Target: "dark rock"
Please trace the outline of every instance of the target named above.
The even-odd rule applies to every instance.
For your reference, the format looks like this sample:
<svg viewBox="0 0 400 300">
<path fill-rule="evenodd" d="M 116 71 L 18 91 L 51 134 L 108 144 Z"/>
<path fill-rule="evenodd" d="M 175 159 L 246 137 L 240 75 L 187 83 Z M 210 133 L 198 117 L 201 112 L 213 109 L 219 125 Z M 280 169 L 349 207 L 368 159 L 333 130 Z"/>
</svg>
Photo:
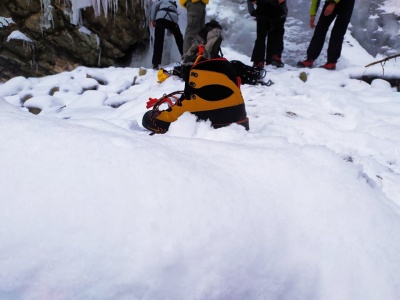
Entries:
<svg viewBox="0 0 400 300">
<path fill-rule="evenodd" d="M 108 67 L 119 63 L 131 53 L 136 47 L 141 47 L 149 41 L 149 34 L 144 9 L 141 5 L 141 1 L 119 1 L 117 13 L 109 12 L 106 18 L 102 10 L 101 16 L 96 17 L 92 6 L 81 10 L 82 25 L 75 25 L 71 23 L 71 17 L 65 9 L 71 4 L 69 0 L 62 1 L 56 0 L 51 0 L 50 19 L 44 17 L 47 8 L 42 9 L 40 0 L 1 0 L 0 7 L 0 17 L 11 18 L 14 23 L 1 27 L 0 34 L 0 81 L 6 81 L 16 76 L 33 77 L 39 77 L 72 70 L 80 65 L 91 67 Z M 11 33 L 18 30 L 28 38 L 30 42 L 19 39 L 11 39 L 7 41 Z"/>
</svg>

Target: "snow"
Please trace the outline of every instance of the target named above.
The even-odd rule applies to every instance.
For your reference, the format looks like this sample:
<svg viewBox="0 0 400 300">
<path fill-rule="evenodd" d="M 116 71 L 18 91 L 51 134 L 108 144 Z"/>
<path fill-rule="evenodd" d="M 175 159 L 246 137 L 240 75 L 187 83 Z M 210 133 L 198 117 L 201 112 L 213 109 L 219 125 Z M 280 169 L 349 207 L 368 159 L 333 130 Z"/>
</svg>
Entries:
<svg viewBox="0 0 400 300">
<path fill-rule="evenodd" d="M 8 42 L 13 39 L 16 39 L 25 41 L 30 43 L 33 41 L 23 33 L 21 31 L 17 30 L 15 31 L 14 31 L 8 36 L 7 41 Z"/>
<path fill-rule="evenodd" d="M 368 84 L 356 78 L 366 75 L 400 77 L 399 60 L 390 60 L 383 66 L 363 67 L 375 60 L 347 33 L 336 72 L 319 69 L 297 69 L 292 62 L 298 52 L 292 34 L 299 30 L 299 20 L 291 19 L 287 31 L 288 38 L 284 69 L 267 68 L 266 79 L 275 82 L 271 87 L 242 85 L 241 89 L 250 121 L 250 130 L 234 125 L 216 130 L 211 128 L 209 122 L 197 122 L 190 113 L 183 114 L 164 135 L 151 135 L 140 125 L 148 99 L 183 88 L 183 81 L 173 77 L 157 84 L 157 72 L 151 69 L 139 76 L 140 67 L 78 68 L 70 72 L 39 78 L 15 77 L 0 86 L 0 299 L 241 299 L 368 300 L 397 299 L 400 295 L 400 127 L 400 93 L 385 80 L 377 79 Z M 250 64 L 250 56 L 237 52 L 225 40 L 222 49 L 226 58 Z M 309 40 L 299 39 L 298 48 L 305 49 Z M 42 110 L 37 116 L 29 112 L 33 107 Z M 252 34 L 241 41 L 252 45 Z M 304 83 L 299 77 L 302 71 L 308 76 Z M 324 53 L 317 63 L 324 63 Z"/>
<path fill-rule="evenodd" d="M 385 2 L 380 7 L 382 10 L 388 13 L 393 14 L 400 15 L 400 8 L 397 0 L 385 0 Z"/>
<path fill-rule="evenodd" d="M 14 23 L 12 19 L 11 18 L 7 18 L 0 16 L 0 28 L 8 26 L 9 24 L 13 24 Z"/>
<path fill-rule="evenodd" d="M 92 33 L 89 29 L 83 26 L 80 26 L 78 31 L 87 35 L 91 35 Z"/>
</svg>

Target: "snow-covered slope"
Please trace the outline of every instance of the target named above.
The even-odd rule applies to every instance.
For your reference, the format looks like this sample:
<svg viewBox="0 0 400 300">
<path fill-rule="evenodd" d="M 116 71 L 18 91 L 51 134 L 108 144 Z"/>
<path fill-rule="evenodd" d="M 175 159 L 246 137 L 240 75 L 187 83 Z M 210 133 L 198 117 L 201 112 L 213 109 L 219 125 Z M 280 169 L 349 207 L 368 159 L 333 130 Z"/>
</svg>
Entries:
<svg viewBox="0 0 400 300">
<path fill-rule="evenodd" d="M 380 65 L 365 69 L 365 65 L 375 60 L 348 33 L 337 71 L 298 69 L 289 63 L 282 69 L 267 68 L 266 80 L 275 82 L 271 87 L 245 85 L 241 88 L 250 122 L 249 132 L 237 125 L 214 130 L 208 122 L 196 122 L 194 116 L 186 113 L 173 124 L 165 135 L 151 135 L 140 125 L 148 98 L 183 89 L 183 81 L 172 77 L 159 85 L 156 72 L 150 69 L 140 77 L 138 67 L 97 69 L 80 67 L 73 71 L 42 78 L 15 78 L 0 86 L 0 299 L 14 300 L 71 299 L 208 299 L 367 300 L 398 299 L 400 289 L 400 137 L 400 94 L 384 80 L 374 80 L 371 85 L 350 77 L 383 74 Z M 288 53 L 296 52 L 296 20 L 291 20 L 288 29 Z M 226 44 L 222 49 L 226 57 L 250 63 L 249 57 Z M 385 74 L 400 76 L 399 61 L 389 61 L 384 68 Z M 308 41 L 298 39 L 297 46 L 303 50 Z M 38 116 L 27 111 L 33 108 L 41 109 Z M 299 77 L 302 71 L 308 77 L 304 83 Z"/>
</svg>

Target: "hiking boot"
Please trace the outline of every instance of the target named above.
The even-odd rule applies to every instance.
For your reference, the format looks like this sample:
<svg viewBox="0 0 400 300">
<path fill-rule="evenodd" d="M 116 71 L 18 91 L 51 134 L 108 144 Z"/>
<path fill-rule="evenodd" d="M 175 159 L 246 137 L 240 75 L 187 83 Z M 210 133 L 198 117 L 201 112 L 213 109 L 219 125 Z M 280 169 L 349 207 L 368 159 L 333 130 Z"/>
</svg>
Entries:
<svg viewBox="0 0 400 300">
<path fill-rule="evenodd" d="M 272 58 L 271 65 L 278 67 L 276 68 L 280 68 L 284 67 L 284 64 L 279 56 L 275 55 L 273 55 Z"/>
<path fill-rule="evenodd" d="M 323 68 L 327 70 L 335 70 L 336 68 L 336 63 L 327 63 L 319 67 L 322 68 Z"/>
<path fill-rule="evenodd" d="M 143 117 L 142 122 L 142 126 L 155 133 L 165 133 L 169 128 L 170 124 L 178 119 L 183 113 L 188 112 L 193 113 L 200 120 L 210 120 L 213 127 L 216 128 L 227 126 L 234 123 L 244 126 L 246 130 L 249 130 L 249 123 L 242 94 L 238 85 L 236 72 L 230 63 L 224 58 L 215 59 L 202 61 L 196 64 L 190 69 L 188 79 L 185 83 L 185 87 L 184 91 L 172 93 L 159 99 L 151 99 L 148 103 L 148 108 L 153 106 L 153 109 L 146 112 Z M 171 100 L 175 94 L 181 94 L 180 98 L 173 104 Z M 169 108 L 164 110 L 157 109 L 164 103 L 169 103 Z"/>
<path fill-rule="evenodd" d="M 314 61 L 309 59 L 303 61 L 299 61 L 297 64 L 298 67 L 305 68 L 311 68 L 313 65 Z"/>
<path fill-rule="evenodd" d="M 159 70 L 159 65 L 158 64 L 154 64 L 153 66 L 153 70 Z"/>
<path fill-rule="evenodd" d="M 255 67 L 259 69 L 264 69 L 264 63 L 262 60 L 261 62 L 253 63 L 253 67 Z"/>
</svg>

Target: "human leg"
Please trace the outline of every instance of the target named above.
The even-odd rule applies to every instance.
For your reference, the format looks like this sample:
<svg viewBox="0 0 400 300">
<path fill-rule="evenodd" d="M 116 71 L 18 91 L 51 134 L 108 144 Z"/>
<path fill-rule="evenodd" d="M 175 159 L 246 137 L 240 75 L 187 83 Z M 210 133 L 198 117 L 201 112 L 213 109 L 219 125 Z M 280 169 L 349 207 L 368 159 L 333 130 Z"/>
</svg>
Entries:
<svg viewBox="0 0 400 300">
<path fill-rule="evenodd" d="M 327 32 L 329 28 L 329 27 L 335 18 L 336 16 L 335 12 L 328 16 L 324 16 L 324 12 L 328 4 L 329 3 L 326 3 L 323 8 L 321 15 L 317 23 L 314 33 L 307 50 L 307 60 L 309 60 L 313 61 L 317 59 L 321 52 L 324 44 Z"/>
<path fill-rule="evenodd" d="M 284 28 L 284 24 L 286 20 L 285 18 L 276 21 L 272 24 L 272 28 L 268 33 L 267 48 L 266 61 L 277 67 L 283 67 L 284 65 L 281 59 L 284 47 L 284 43 L 283 39 L 285 30 Z"/>
<path fill-rule="evenodd" d="M 161 25 L 162 21 L 156 20 L 156 23 L 154 35 L 155 36 L 154 43 L 154 48 L 153 52 L 152 63 L 154 68 L 158 68 L 159 64 L 161 64 L 163 50 L 164 38 L 165 30 L 164 26 Z"/>
<path fill-rule="evenodd" d="M 328 63 L 336 63 L 340 56 L 345 33 L 346 33 L 352 14 L 354 6 L 354 0 L 349 0 L 347 1 L 342 1 L 338 3 L 336 8 L 337 10 L 337 15 L 331 34 L 327 54 L 327 59 Z"/>
<path fill-rule="evenodd" d="M 205 11 L 206 5 L 202 1 L 194 2 L 194 3 L 190 0 L 186 1 L 187 15 L 187 25 L 184 36 L 183 43 L 183 52 L 186 53 L 190 47 L 194 39 L 198 33 L 205 25 Z"/>
<path fill-rule="evenodd" d="M 266 39 L 268 34 L 269 26 L 269 19 L 265 17 L 258 17 L 256 23 L 257 21 L 257 30 L 256 28 L 257 37 L 254 46 L 251 59 L 254 63 L 255 64 L 262 63 L 265 61 L 266 47 Z"/>
<path fill-rule="evenodd" d="M 183 37 L 178 24 L 171 21 L 165 20 L 166 22 L 166 26 L 165 28 L 169 30 L 174 36 L 176 44 L 181 55 L 182 57 L 183 53 Z"/>
</svg>

